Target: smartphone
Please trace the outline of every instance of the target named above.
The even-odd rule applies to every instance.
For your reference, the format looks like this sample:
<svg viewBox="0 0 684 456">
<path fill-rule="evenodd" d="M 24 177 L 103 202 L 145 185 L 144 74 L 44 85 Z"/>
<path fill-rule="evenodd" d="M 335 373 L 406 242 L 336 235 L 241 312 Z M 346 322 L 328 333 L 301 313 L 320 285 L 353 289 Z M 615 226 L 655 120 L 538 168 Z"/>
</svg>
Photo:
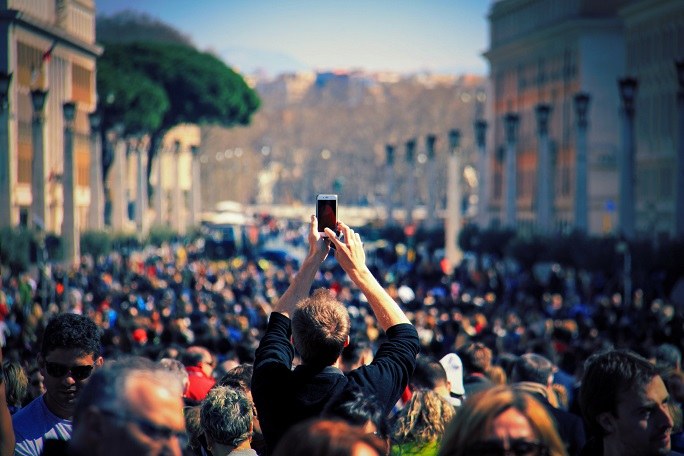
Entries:
<svg viewBox="0 0 684 456">
<path fill-rule="evenodd" d="M 318 232 L 323 233 L 326 227 L 335 232 L 337 231 L 337 218 L 338 198 L 338 194 L 317 194 L 316 215 L 318 222 Z"/>
</svg>

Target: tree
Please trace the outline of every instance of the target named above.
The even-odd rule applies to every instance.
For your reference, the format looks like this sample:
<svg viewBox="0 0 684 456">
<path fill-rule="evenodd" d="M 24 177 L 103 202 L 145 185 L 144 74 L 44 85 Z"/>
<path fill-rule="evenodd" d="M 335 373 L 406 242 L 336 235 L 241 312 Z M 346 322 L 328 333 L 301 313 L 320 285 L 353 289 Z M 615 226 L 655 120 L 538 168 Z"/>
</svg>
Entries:
<svg viewBox="0 0 684 456">
<path fill-rule="evenodd" d="M 122 121 L 129 132 L 139 127 L 146 127 L 150 136 L 150 154 L 147 166 L 148 186 L 152 163 L 165 133 L 176 125 L 184 123 L 217 124 L 224 126 L 248 125 L 260 102 L 256 92 L 247 85 L 241 76 L 212 54 L 200 52 L 189 46 L 173 43 L 137 42 L 122 44 L 105 44 L 105 52 L 98 63 L 111 72 L 115 80 L 119 71 L 131 78 L 137 74 L 145 76 L 139 81 L 151 81 L 144 89 L 155 93 L 158 87 L 163 88 L 169 103 L 167 110 L 155 109 L 154 103 L 146 103 L 136 96 L 131 99 L 125 96 L 121 105 L 115 105 L 116 110 L 111 112 L 111 122 Z M 146 119 L 144 115 L 134 116 L 128 112 L 140 108 L 148 108 L 162 118 L 156 127 L 151 126 L 155 119 Z M 98 89 L 99 99 L 107 101 L 109 94 L 106 85 Z M 127 83 L 122 83 L 127 90 L 132 89 Z"/>
</svg>

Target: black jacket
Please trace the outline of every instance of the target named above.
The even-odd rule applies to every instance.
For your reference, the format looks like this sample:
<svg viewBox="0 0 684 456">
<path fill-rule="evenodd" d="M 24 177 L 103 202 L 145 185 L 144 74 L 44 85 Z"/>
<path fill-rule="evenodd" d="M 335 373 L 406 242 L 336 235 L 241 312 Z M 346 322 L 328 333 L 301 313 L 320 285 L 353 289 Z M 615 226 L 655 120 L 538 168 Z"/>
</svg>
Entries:
<svg viewBox="0 0 684 456">
<path fill-rule="evenodd" d="M 411 324 L 395 325 L 387 330 L 387 341 L 380 346 L 371 364 L 354 370 L 345 375 L 340 370 L 330 366 L 322 369 L 301 365 L 292 370 L 294 348 L 290 342 L 291 330 L 291 320 L 280 313 L 272 312 L 266 333 L 256 352 L 252 382 L 252 394 L 268 449 L 271 453 L 282 436 L 292 425 L 306 419 L 319 416 L 328 401 L 347 388 L 360 388 L 375 397 L 387 412 L 391 410 L 407 385 L 415 367 L 416 359 L 420 347 L 417 332 Z"/>
</svg>

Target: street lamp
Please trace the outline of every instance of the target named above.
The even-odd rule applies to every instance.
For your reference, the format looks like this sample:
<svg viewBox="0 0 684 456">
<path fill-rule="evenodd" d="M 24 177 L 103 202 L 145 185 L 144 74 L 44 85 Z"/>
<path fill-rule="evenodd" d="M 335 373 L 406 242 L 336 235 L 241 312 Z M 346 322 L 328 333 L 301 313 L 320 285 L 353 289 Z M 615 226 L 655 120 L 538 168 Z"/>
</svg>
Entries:
<svg viewBox="0 0 684 456">
<path fill-rule="evenodd" d="M 675 65 L 677 74 L 678 90 L 677 94 L 678 124 L 678 139 L 676 163 L 676 173 L 675 177 L 676 183 L 675 208 L 675 233 L 678 238 L 684 238 L 684 59 L 677 59 Z"/>
<path fill-rule="evenodd" d="M 460 144 L 460 131 L 456 129 L 452 129 L 451 131 L 450 129 L 448 136 L 449 140 L 450 154 L 454 154 L 458 148 Z"/>
<path fill-rule="evenodd" d="M 588 114 L 590 99 L 590 95 L 581 91 L 575 95 L 574 100 L 577 123 L 577 133 L 575 157 L 575 200 L 574 213 L 575 226 L 580 232 L 588 232 L 588 181 L 587 140 Z"/>
<path fill-rule="evenodd" d="M 482 119 L 477 119 L 474 124 L 476 142 L 478 149 L 478 219 L 480 227 L 486 226 L 487 220 L 486 206 L 488 201 L 488 194 L 487 190 L 489 184 L 487 164 L 486 138 L 487 122 Z"/>
<path fill-rule="evenodd" d="M 405 142 L 406 153 L 407 175 L 407 187 L 406 185 L 407 192 L 405 204 L 406 216 L 406 225 L 412 224 L 413 220 L 413 211 L 415 203 L 415 178 L 414 159 L 416 144 L 416 139 L 411 139 Z"/>
<path fill-rule="evenodd" d="M 31 90 L 31 97 L 34 113 L 41 113 L 43 110 L 47 96 L 47 91 L 38 89 Z"/>
<path fill-rule="evenodd" d="M 0 109 L 5 110 L 8 105 L 8 101 L 9 87 L 12 79 L 13 73 L 6 73 L 0 72 Z"/>
<path fill-rule="evenodd" d="M 394 191 L 394 171 L 393 171 L 395 152 L 395 146 L 387 143 L 385 147 L 386 159 L 386 166 L 385 171 L 386 179 L 386 199 L 385 203 L 386 207 L 386 223 L 389 225 L 393 225 L 393 209 Z"/>
<path fill-rule="evenodd" d="M 551 106 L 543 103 L 537 105 L 535 109 L 538 131 L 538 164 L 537 175 L 538 179 L 536 187 L 537 194 L 536 197 L 536 211 L 537 223 L 540 229 L 543 234 L 548 234 L 551 228 L 552 212 L 554 198 L 553 191 L 553 166 L 550 154 L 549 146 L 548 127 L 551 110 Z"/>
<path fill-rule="evenodd" d="M 635 231 L 635 203 L 634 194 L 635 172 L 635 147 L 634 134 L 635 100 L 638 86 L 638 82 L 635 78 L 629 77 L 619 79 L 619 90 L 623 105 L 624 118 L 623 137 L 623 152 L 620 163 L 620 196 L 619 217 L 620 227 L 624 236 L 628 239 L 632 239 Z"/>
<path fill-rule="evenodd" d="M 426 218 L 427 226 L 431 227 L 435 225 L 436 220 L 437 192 L 437 186 L 438 184 L 436 175 L 435 150 L 436 136 L 433 134 L 428 134 L 425 138 L 427 159 L 426 168 L 427 188 L 428 192 L 426 204 Z"/>
<path fill-rule="evenodd" d="M 32 138 L 33 147 L 32 168 L 31 193 L 32 202 L 31 207 L 31 223 L 33 226 L 46 224 L 45 183 L 45 130 L 44 126 L 45 122 L 44 109 L 47 96 L 47 91 L 36 89 L 31 91 L 31 99 L 33 107 Z"/>
</svg>

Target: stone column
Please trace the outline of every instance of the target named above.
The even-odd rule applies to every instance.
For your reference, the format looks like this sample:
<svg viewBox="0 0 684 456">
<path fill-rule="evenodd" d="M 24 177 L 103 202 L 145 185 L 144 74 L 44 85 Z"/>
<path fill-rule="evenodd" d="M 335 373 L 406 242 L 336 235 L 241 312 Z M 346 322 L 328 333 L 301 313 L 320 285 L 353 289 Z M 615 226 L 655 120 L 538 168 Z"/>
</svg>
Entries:
<svg viewBox="0 0 684 456">
<path fill-rule="evenodd" d="M 177 233 L 182 234 L 185 232 L 185 224 L 183 221 L 183 203 L 182 198 L 181 177 L 180 158 L 182 149 L 181 148 L 181 142 L 177 140 L 174 144 L 174 171 L 175 183 L 172 187 L 173 203 L 173 212 L 174 226 Z"/>
<path fill-rule="evenodd" d="M 449 273 L 452 273 L 454 268 L 461 262 L 463 255 L 458 245 L 458 236 L 462 223 L 461 213 L 462 209 L 461 178 L 463 173 L 461 168 L 459 155 L 460 131 L 455 129 L 449 132 L 449 151 L 447 175 L 447 203 L 445 223 L 445 254 L 450 269 Z"/>
<path fill-rule="evenodd" d="M 588 214 L 588 171 L 587 148 L 587 129 L 588 125 L 587 116 L 590 99 L 589 95 L 585 93 L 579 93 L 575 95 L 576 121 L 577 135 L 576 140 L 575 163 L 575 201 L 574 210 L 575 228 L 580 231 L 585 233 L 589 231 Z"/>
<path fill-rule="evenodd" d="M 136 154 L 136 197 L 135 214 L 136 228 L 139 234 L 145 234 L 147 231 L 147 226 L 145 218 L 147 211 L 147 175 L 146 170 L 147 156 L 147 142 L 143 137 L 136 142 L 135 150 Z"/>
<path fill-rule="evenodd" d="M 10 118 L 10 86 L 12 78 L 12 74 L 0 73 L 0 149 L 6 151 L 0 155 L 0 227 L 9 227 L 14 225 L 13 214 L 13 194 L 14 188 L 13 184 L 14 180 L 12 161 L 10 130 L 9 126 Z"/>
<path fill-rule="evenodd" d="M 31 197 L 32 197 L 30 225 L 35 227 L 42 231 L 46 229 L 47 224 L 46 181 L 45 115 L 44 108 L 47 95 L 47 91 L 36 89 L 31 92 L 33 109 L 32 136 L 33 149 L 32 166 Z"/>
<path fill-rule="evenodd" d="M 78 262 L 80 255 L 80 244 L 77 214 L 75 204 L 75 170 L 74 147 L 74 121 L 76 110 L 76 106 L 74 102 L 67 102 L 63 104 L 64 126 L 64 164 L 63 179 L 64 207 L 62 231 L 62 238 L 64 242 L 66 261 L 71 264 Z"/>
<path fill-rule="evenodd" d="M 537 223 L 539 231 L 544 234 L 548 234 L 551 230 L 552 226 L 552 217 L 554 197 L 553 174 L 553 167 L 550 154 L 548 126 L 551 107 L 546 104 L 538 104 L 535 110 L 537 119 L 538 135 L 538 153 L 536 194 L 536 211 Z"/>
<path fill-rule="evenodd" d="M 127 146 L 122 134 L 117 134 L 114 140 L 114 156 L 111 194 L 112 202 L 112 228 L 116 231 L 121 231 L 125 228 L 127 217 L 127 207 L 128 203 L 127 199 L 126 166 L 126 152 Z"/>
<path fill-rule="evenodd" d="M 619 88 L 623 103 L 622 115 L 623 123 L 623 148 L 620 163 L 620 186 L 619 209 L 619 224 L 621 232 L 627 239 L 633 239 L 635 232 L 635 200 L 634 196 L 635 174 L 635 144 L 634 131 L 635 109 L 635 100 L 638 83 L 636 79 L 632 78 L 624 78 L 619 80 Z"/>
<path fill-rule="evenodd" d="M 192 160 L 191 165 L 192 169 L 191 194 L 191 217 L 190 222 L 192 228 L 197 227 L 201 221 L 201 187 L 200 164 L 199 148 L 196 144 L 191 147 Z"/>
<path fill-rule="evenodd" d="M 519 116 L 514 113 L 509 113 L 505 115 L 506 144 L 507 142 L 506 153 L 505 182 L 505 226 L 509 228 L 516 228 L 517 215 L 516 211 L 517 197 L 517 153 L 516 149 L 517 137 L 517 128 L 519 121 Z"/>
<path fill-rule="evenodd" d="M 386 220 L 386 225 L 393 225 L 394 223 L 393 215 L 394 209 L 394 159 L 395 147 L 392 145 L 388 144 L 385 146 L 386 156 L 385 179 L 387 188 L 386 199 L 386 211 L 387 215 Z"/>
<path fill-rule="evenodd" d="M 156 176 L 156 184 L 154 196 L 155 224 L 159 226 L 165 225 L 166 219 L 164 211 L 164 198 L 163 175 L 163 169 L 162 165 L 163 161 L 163 156 L 166 150 L 162 142 L 159 146 L 156 156 L 156 168 L 155 172 Z"/>
<path fill-rule="evenodd" d="M 477 219 L 480 227 L 485 228 L 488 224 L 488 218 L 487 209 L 489 194 L 488 189 L 489 183 L 488 162 L 487 158 L 486 139 L 487 122 L 483 119 L 475 120 L 475 134 L 478 151 L 478 213 Z"/>
<path fill-rule="evenodd" d="M 90 197 L 89 220 L 88 226 L 92 230 L 100 230 L 104 229 L 104 191 L 102 161 L 102 144 L 100 131 L 101 117 L 99 111 L 94 111 L 89 115 L 90 127 L 90 148 L 91 152 L 90 169 Z"/>
<path fill-rule="evenodd" d="M 415 155 L 416 139 L 410 139 L 405 143 L 406 153 L 407 174 L 406 195 L 405 205 L 406 216 L 405 220 L 407 225 L 413 223 L 413 213 L 415 205 Z"/>
<path fill-rule="evenodd" d="M 428 192 L 426 204 L 426 226 L 435 226 L 437 223 L 436 217 L 437 191 L 437 183 L 435 155 L 435 147 L 436 137 L 433 133 L 426 136 L 426 156 L 427 154 L 426 170 L 427 188 Z"/>
</svg>

